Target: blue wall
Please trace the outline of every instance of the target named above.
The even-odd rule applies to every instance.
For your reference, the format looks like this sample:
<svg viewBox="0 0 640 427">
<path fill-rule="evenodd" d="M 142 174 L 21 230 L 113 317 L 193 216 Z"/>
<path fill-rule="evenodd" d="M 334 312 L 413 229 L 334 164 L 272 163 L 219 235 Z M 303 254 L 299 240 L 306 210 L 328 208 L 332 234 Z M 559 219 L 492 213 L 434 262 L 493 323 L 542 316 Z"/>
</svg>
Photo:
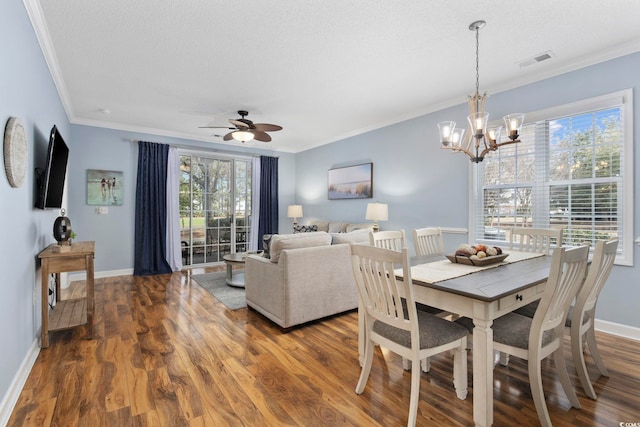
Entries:
<svg viewBox="0 0 640 427">
<path fill-rule="evenodd" d="M 22 368 L 28 369 L 28 358 L 36 354 L 40 323 L 40 283 L 37 254 L 53 240 L 51 227 L 59 211 L 34 209 L 34 167 L 43 166 L 49 130 L 55 123 L 70 146 L 70 159 L 66 191 L 68 212 L 79 240 L 96 240 L 96 275 L 133 268 L 133 219 L 137 150 L 131 139 L 230 150 L 227 146 L 69 124 L 61 102 L 22 2 L 13 0 L 4 3 L 0 20 L 0 47 L 3 54 L 3 65 L 0 69 L 0 114 L 4 124 L 11 115 L 23 120 L 28 140 L 28 162 L 26 180 L 21 188 L 11 188 L 4 174 L 0 172 L 0 222 L 3 228 L 0 262 L 3 277 L 0 283 L 0 339 L 3 345 L 0 367 L 0 395 L 4 406 L 0 406 L 0 424 L 12 394 L 19 392 Z M 446 118 L 466 116 L 466 105 L 461 105 L 295 155 L 256 150 L 252 153 L 280 156 L 280 231 L 286 233 L 292 223 L 286 216 L 286 206 L 295 202 L 303 204 L 305 216 L 302 222 L 315 218 L 363 222 L 367 200 L 328 201 L 326 194 L 327 170 L 334 167 L 366 162 L 374 162 L 374 200 L 389 203 L 390 220 L 382 224 L 383 228 L 408 230 L 427 225 L 463 228 L 468 226 L 469 161 L 464 156 L 439 150 L 435 123 Z M 574 101 L 631 87 L 637 90 L 640 83 L 640 54 L 635 54 L 492 96 L 487 105 L 493 116 L 498 117 L 514 109 L 526 112 Z M 636 301 L 640 300 L 640 291 L 637 286 L 640 269 L 638 250 L 634 246 L 634 267 L 616 267 L 601 297 L 597 314 L 598 318 L 640 328 Z M 95 208 L 86 205 L 86 169 L 122 170 L 126 181 L 124 206 L 110 207 L 108 215 L 96 215 Z M 634 226 L 636 237 L 640 218 L 638 171 L 635 172 L 635 201 Z M 640 113 L 636 98 L 634 126 L 637 136 Z M 634 165 L 640 165 L 640 150 L 635 149 Z"/>
<path fill-rule="evenodd" d="M 35 276 L 37 254 L 52 240 L 52 225 L 59 212 L 34 209 L 34 166 L 44 167 L 50 128 L 56 123 L 63 135 L 69 135 L 69 123 L 24 7 L 21 1 L 13 0 L 3 4 L 0 20 L 0 50 L 3 54 L 0 70 L 0 117 L 3 129 L 9 117 L 14 116 L 22 119 L 28 142 L 28 160 L 25 181 L 19 189 L 10 187 L 3 168 L 0 174 L 0 223 L 2 227 L 2 244 L 0 248 L 0 269 L 2 276 L 0 283 L 0 341 L 2 345 L 0 369 L 0 397 L 5 395 L 34 341 L 40 326 L 40 299 L 39 276 Z"/>
<path fill-rule="evenodd" d="M 374 199 L 389 204 L 389 221 L 380 224 L 383 229 L 405 229 L 409 237 L 413 228 L 429 226 L 468 228 L 469 186 L 469 175 L 473 170 L 466 156 L 439 149 L 437 122 L 458 117 L 461 121 L 467 115 L 466 104 L 454 107 L 300 153 L 296 157 L 296 200 L 303 205 L 305 219 L 318 218 L 363 222 L 367 203 L 373 200 L 326 200 L 326 171 L 333 167 L 366 162 L 374 162 Z M 515 110 L 525 113 L 568 103 L 629 88 L 634 88 L 634 136 L 639 136 L 640 110 L 638 104 L 640 100 L 640 52 L 539 82 L 490 96 L 486 107 L 493 117 L 500 117 Z M 615 266 L 609 281 L 601 295 L 597 309 L 598 319 L 640 328 L 637 303 L 640 298 L 640 289 L 637 285 L 640 274 L 639 246 L 634 246 L 634 267 Z M 634 182 L 634 239 L 638 236 L 638 226 L 640 222 L 640 183 L 640 150 L 636 146 L 634 154 L 635 173 Z M 450 237 L 445 243 L 449 250 L 458 243 Z"/>
</svg>

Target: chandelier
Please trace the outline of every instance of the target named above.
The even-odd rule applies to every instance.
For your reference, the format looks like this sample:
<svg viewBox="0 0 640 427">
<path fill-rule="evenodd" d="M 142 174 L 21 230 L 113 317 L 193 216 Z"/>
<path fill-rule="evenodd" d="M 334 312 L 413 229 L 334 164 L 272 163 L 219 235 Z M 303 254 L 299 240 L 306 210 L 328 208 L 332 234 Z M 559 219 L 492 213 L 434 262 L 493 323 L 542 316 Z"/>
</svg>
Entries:
<svg viewBox="0 0 640 427">
<path fill-rule="evenodd" d="M 524 114 L 517 113 L 508 115 L 503 118 L 508 140 L 500 142 L 502 126 L 494 126 L 487 128 L 489 113 L 485 112 L 484 107 L 487 94 L 479 95 L 479 31 L 487 24 L 482 19 L 469 25 L 469 30 L 476 32 L 476 79 L 475 94 L 468 97 L 469 114 L 467 118 L 468 124 L 467 129 L 457 128 L 455 121 L 446 121 L 438 123 L 442 148 L 467 154 L 472 162 L 477 163 L 481 162 L 490 151 L 495 151 L 501 146 L 520 142 L 519 138 L 524 118 Z"/>
</svg>

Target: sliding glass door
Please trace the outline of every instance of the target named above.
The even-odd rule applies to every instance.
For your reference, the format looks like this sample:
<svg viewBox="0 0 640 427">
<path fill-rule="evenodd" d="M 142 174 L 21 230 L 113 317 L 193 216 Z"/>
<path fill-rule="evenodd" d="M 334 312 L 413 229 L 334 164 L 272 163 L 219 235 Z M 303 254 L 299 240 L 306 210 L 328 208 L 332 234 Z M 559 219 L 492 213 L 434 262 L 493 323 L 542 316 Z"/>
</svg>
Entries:
<svg viewBox="0 0 640 427">
<path fill-rule="evenodd" d="M 212 155 L 181 153 L 180 158 L 180 195 L 179 200 L 181 237 L 183 265 L 187 266 L 221 262 L 225 254 L 247 251 L 250 234 L 251 198 L 251 159 L 216 157 Z"/>
</svg>

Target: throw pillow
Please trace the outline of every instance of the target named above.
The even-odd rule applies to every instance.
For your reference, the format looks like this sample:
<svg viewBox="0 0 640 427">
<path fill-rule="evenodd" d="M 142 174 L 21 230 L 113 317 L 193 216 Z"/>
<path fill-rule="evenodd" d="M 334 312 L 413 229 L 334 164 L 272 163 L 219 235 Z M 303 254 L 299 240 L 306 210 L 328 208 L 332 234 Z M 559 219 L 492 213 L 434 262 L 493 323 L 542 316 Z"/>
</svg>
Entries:
<svg viewBox="0 0 640 427">
<path fill-rule="evenodd" d="M 296 233 L 313 232 L 318 231 L 318 229 L 317 225 L 298 225 L 293 227 L 293 232 Z"/>
<path fill-rule="evenodd" d="M 270 245 L 273 235 L 271 234 L 264 234 L 263 237 L 263 249 L 264 253 L 263 256 L 267 258 L 271 257 L 270 256 Z"/>
</svg>

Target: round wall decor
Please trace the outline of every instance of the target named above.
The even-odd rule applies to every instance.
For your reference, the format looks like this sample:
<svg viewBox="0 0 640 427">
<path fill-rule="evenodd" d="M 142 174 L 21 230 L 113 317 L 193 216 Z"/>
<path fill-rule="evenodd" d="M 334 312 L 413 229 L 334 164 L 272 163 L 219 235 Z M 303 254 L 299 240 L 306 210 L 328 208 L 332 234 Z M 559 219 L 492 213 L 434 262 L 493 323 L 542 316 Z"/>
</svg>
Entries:
<svg viewBox="0 0 640 427">
<path fill-rule="evenodd" d="M 27 141 L 23 125 L 20 119 L 16 117 L 11 117 L 7 122 L 5 129 L 4 140 L 4 159 L 6 175 L 10 185 L 15 188 L 20 188 L 24 181 L 27 163 Z"/>
</svg>

